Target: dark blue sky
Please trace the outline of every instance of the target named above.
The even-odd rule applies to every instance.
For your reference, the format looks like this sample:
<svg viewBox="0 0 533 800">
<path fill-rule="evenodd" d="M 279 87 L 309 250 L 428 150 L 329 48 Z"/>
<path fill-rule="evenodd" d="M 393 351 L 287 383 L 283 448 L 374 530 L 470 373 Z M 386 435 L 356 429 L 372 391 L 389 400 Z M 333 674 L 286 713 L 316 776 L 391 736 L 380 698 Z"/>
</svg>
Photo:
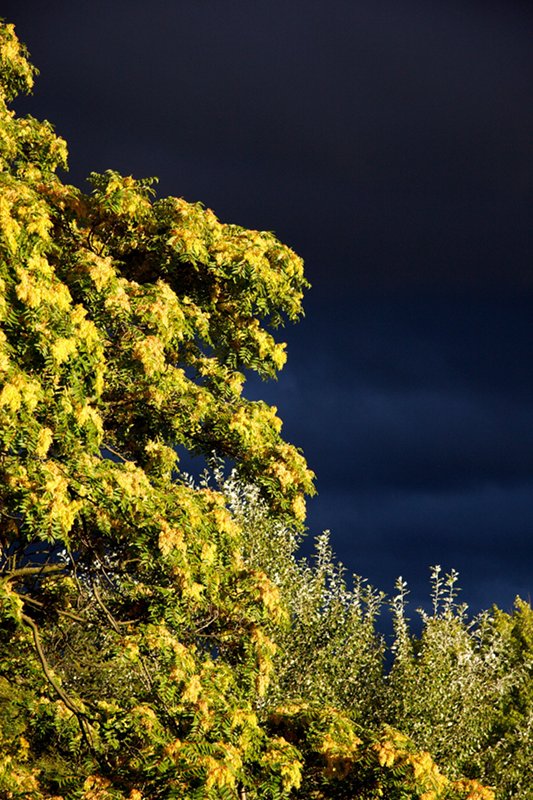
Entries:
<svg viewBox="0 0 533 800">
<path fill-rule="evenodd" d="M 414 606 L 427 600 L 430 564 L 460 570 L 463 599 L 476 611 L 495 602 L 509 609 L 517 592 L 527 599 L 533 587 L 533 239 L 530 219 L 533 188 L 533 11 L 529 3 L 431 0 L 182 0 L 46 1 L 4 1 L 1 14 L 15 25 L 41 72 L 33 97 L 18 104 L 18 109 L 52 121 L 70 145 L 70 181 L 82 185 L 88 171 L 112 168 L 137 177 L 160 176 L 159 192 L 205 202 L 223 220 L 272 231 L 304 257 L 311 282 L 303 323 L 283 331 L 289 344 L 289 361 L 277 384 L 251 383 L 248 393 L 277 405 L 289 440 L 302 447 L 317 476 L 319 496 L 309 504 L 310 535 L 330 527 L 335 549 L 348 568 L 389 593 L 398 574 L 409 580 Z"/>
</svg>

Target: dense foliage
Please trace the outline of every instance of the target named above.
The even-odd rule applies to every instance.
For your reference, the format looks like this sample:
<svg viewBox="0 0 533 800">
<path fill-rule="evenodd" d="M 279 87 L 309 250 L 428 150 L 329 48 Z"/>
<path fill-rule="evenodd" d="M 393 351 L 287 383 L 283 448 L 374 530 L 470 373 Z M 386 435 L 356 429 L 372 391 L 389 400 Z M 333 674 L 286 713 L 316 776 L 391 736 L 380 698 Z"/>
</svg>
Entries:
<svg viewBox="0 0 533 800">
<path fill-rule="evenodd" d="M 493 772 L 479 768 L 470 781 L 460 777 L 475 749 L 468 729 L 455 751 L 445 736 L 431 738 L 410 682 L 423 675 L 422 666 L 440 653 L 434 634 L 413 654 L 403 639 L 398 650 L 398 666 L 386 680 L 382 668 L 383 646 L 373 627 L 381 598 L 362 583 L 348 590 L 324 538 L 316 569 L 296 559 L 295 550 L 305 517 L 305 494 L 313 493 L 312 476 L 301 453 L 282 439 L 276 409 L 242 396 L 245 369 L 267 378 L 284 366 L 284 347 L 271 333 L 284 319 L 297 320 L 306 286 L 301 260 L 272 235 L 221 223 L 211 211 L 177 198 L 155 199 L 153 181 L 124 177 L 113 171 L 91 175 L 89 194 L 63 182 L 56 171 L 66 167 L 66 146 L 47 122 L 17 117 L 8 105 L 19 91 L 30 91 L 35 72 L 11 25 L 0 24 L 0 798 L 33 800 L 170 800 L 172 798 L 491 798 L 477 778 L 492 774 L 530 738 L 523 720 L 532 718 L 524 640 L 531 653 L 531 620 L 524 605 L 521 618 L 496 615 L 488 623 L 506 644 L 503 650 L 513 677 L 490 732 L 496 753 Z M 237 475 L 221 485 L 195 484 L 179 468 L 178 452 L 220 457 Z M 448 769 L 440 772 L 429 753 L 437 752 Z M 438 685 L 427 688 L 437 715 Z"/>
</svg>

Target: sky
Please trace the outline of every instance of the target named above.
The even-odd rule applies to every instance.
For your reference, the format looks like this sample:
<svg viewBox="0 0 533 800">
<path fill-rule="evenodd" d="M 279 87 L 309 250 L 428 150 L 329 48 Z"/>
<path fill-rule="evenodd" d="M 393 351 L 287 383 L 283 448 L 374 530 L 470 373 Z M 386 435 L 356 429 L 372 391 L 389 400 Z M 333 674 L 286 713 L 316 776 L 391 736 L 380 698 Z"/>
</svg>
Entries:
<svg viewBox="0 0 533 800">
<path fill-rule="evenodd" d="M 288 344 L 288 363 L 276 383 L 249 382 L 247 396 L 277 405 L 286 439 L 301 447 L 317 477 L 318 496 L 309 502 L 308 538 L 330 528 L 334 550 L 347 568 L 390 595 L 400 574 L 410 585 L 412 608 L 428 603 L 430 565 L 460 572 L 461 597 L 474 613 L 495 603 L 510 611 L 516 594 L 530 600 L 533 587 L 533 238 L 530 217 L 533 192 L 533 9 L 529 2 L 456 0 L 129 0 L 102 1 L 4 0 L 1 15 L 15 26 L 41 73 L 32 97 L 16 102 L 17 111 L 50 120 L 69 145 L 69 181 L 83 187 L 87 173 L 111 168 L 136 177 L 159 176 L 158 194 L 203 201 L 223 221 L 271 231 L 303 257 L 312 287 L 305 298 L 305 319 L 281 331 Z"/>
</svg>

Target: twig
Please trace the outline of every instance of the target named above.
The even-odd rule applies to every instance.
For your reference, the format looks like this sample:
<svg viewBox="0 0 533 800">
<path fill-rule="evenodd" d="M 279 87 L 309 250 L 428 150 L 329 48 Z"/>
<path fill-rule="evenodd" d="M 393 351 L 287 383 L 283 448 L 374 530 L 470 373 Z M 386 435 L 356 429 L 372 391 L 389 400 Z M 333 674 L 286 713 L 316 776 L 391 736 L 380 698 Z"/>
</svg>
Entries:
<svg viewBox="0 0 533 800">
<path fill-rule="evenodd" d="M 200 632 L 208 627 L 219 618 L 219 613 L 218 611 L 202 625 L 201 626 L 196 628 L 195 631 L 196 634 L 199 634 Z"/>
</svg>

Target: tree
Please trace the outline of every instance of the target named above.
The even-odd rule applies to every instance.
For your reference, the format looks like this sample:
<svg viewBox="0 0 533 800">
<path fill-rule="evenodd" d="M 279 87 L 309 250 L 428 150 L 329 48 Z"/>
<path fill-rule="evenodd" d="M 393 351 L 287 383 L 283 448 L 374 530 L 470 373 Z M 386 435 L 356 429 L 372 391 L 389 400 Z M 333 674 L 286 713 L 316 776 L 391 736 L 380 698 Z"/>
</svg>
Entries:
<svg viewBox="0 0 533 800">
<path fill-rule="evenodd" d="M 503 797 L 519 800 L 533 798 L 533 608 L 523 600 L 517 597 L 513 613 L 509 614 L 494 607 L 489 631 L 491 642 L 498 655 L 498 670 L 502 688 L 495 710 L 495 718 L 485 745 L 481 760 L 484 779 L 497 785 Z"/>
<path fill-rule="evenodd" d="M 527 603 L 517 598 L 514 614 L 507 614 L 496 607 L 471 619 L 464 604 L 456 603 L 458 574 L 453 571 L 443 579 L 439 566 L 432 570 L 433 613 L 421 612 L 423 627 L 420 636 L 411 635 L 405 612 L 406 586 L 401 580 L 398 584 L 399 592 L 393 603 L 396 634 L 394 663 L 385 685 L 381 716 L 410 736 L 417 746 L 430 752 L 449 777 L 465 775 L 496 787 L 497 800 L 530 800 L 533 796 L 533 696 L 531 691 L 533 666 L 533 611 Z"/>
<path fill-rule="evenodd" d="M 356 575 L 350 585 L 343 566 L 336 561 L 327 532 L 317 537 L 313 559 L 298 556 L 299 536 L 291 527 L 271 517 L 255 486 L 244 485 L 234 474 L 225 479 L 221 469 L 214 473 L 244 534 L 243 555 L 246 563 L 267 573 L 278 588 L 291 617 L 288 628 L 271 623 L 269 632 L 275 642 L 274 671 L 261 705 L 267 724 L 297 746 L 304 763 L 301 786 L 291 797 L 314 798 L 441 797 L 488 798 L 494 796 L 482 783 L 496 786 L 499 800 L 528 796 L 518 790 L 529 785 L 527 715 L 520 727 L 505 714 L 513 739 L 506 751 L 508 765 L 488 734 L 510 686 L 528 687 L 528 651 L 515 647 L 512 668 L 488 615 L 469 621 L 464 606 L 455 605 L 456 572 L 442 580 L 438 567 L 433 570 L 433 616 L 423 614 L 424 628 L 420 640 L 411 633 L 405 613 L 406 585 L 399 580 L 400 594 L 392 600 L 396 633 L 392 648 L 395 657 L 392 671 L 385 668 L 386 642 L 374 625 L 385 597 Z M 511 772 L 520 781 L 509 794 Z M 521 638 L 527 629 L 520 624 Z M 435 764 L 435 756 L 446 777 Z"/>
<path fill-rule="evenodd" d="M 216 453 L 237 464 L 243 475 L 259 484 L 274 513 L 302 521 L 305 492 L 312 492 L 312 476 L 299 452 L 283 441 L 275 409 L 241 397 L 245 367 L 270 377 L 285 363 L 284 349 L 267 329 L 300 315 L 304 279 L 301 259 L 271 235 L 220 223 L 211 211 L 177 198 L 154 200 L 151 184 L 111 172 L 91 176 L 92 192 L 88 195 L 60 181 L 55 169 L 66 166 L 66 147 L 47 122 L 16 118 L 6 105 L 18 91 L 31 89 L 34 72 L 10 25 L 2 28 L 0 121 L 2 136 L 0 370 L 2 599 L 4 696 L 11 694 L 13 669 L 20 679 L 16 702 L 35 723 L 19 723 L 6 770 L 25 744 L 43 753 L 39 767 L 54 792 L 76 780 L 82 763 L 66 764 L 59 775 L 57 758 L 49 775 L 47 739 L 53 730 L 59 762 L 69 750 L 100 765 L 94 781 L 116 783 L 125 794 L 142 773 L 154 793 L 178 780 L 175 796 L 204 782 L 210 787 L 235 786 L 250 751 L 266 753 L 272 772 L 273 752 L 252 711 L 250 697 L 262 692 L 270 668 L 271 644 L 262 627 L 265 616 L 280 615 L 278 595 L 264 574 L 245 568 L 239 556 L 239 534 L 219 493 L 192 488 L 179 474 L 176 451 L 180 445 L 197 454 Z M 9 779 L 34 784 L 33 763 L 29 775 Z M 14 647 L 25 666 L 13 660 Z M 98 652 L 99 668 L 90 660 Z"/>
<path fill-rule="evenodd" d="M 0 26 L 0 795 L 7 798 L 110 800 L 149 800 L 177 798 L 276 798 L 306 786 L 315 797 L 332 797 L 342 776 L 346 787 L 364 786 L 367 797 L 378 797 L 384 785 L 400 791 L 466 794 L 472 787 L 453 786 L 438 774 L 431 760 L 391 734 L 379 739 L 358 737 L 353 721 L 331 709 L 303 704 L 264 711 L 263 701 L 273 669 L 276 637 L 290 622 L 290 608 L 266 570 L 246 559 L 245 531 L 220 490 L 192 484 L 180 470 L 177 452 L 183 447 L 194 454 L 220 457 L 258 490 L 271 518 L 300 531 L 313 478 L 301 453 L 282 439 L 276 409 L 242 396 L 245 369 L 270 378 L 283 366 L 286 354 L 271 332 L 286 319 L 297 320 L 306 283 L 301 260 L 271 234 L 221 223 L 210 210 L 177 198 L 156 199 L 152 180 L 138 180 L 110 171 L 91 175 L 89 194 L 62 182 L 56 170 L 66 167 L 66 145 L 47 122 L 16 117 L 7 104 L 21 91 L 31 91 L 35 72 L 11 25 Z"/>
<path fill-rule="evenodd" d="M 379 723 L 379 707 L 382 703 L 385 644 L 383 637 L 377 633 L 375 625 L 384 597 L 356 575 L 353 586 L 349 587 L 345 569 L 336 561 L 327 531 L 316 538 L 314 557 L 311 562 L 297 554 L 301 539 L 295 528 L 271 516 L 256 487 L 243 484 L 235 474 L 225 478 L 220 469 L 216 474 L 233 516 L 238 522 L 244 533 L 243 554 L 246 563 L 265 572 L 277 586 L 289 612 L 291 624 L 284 628 L 273 624 L 271 634 L 277 645 L 276 666 L 264 701 L 272 707 L 288 702 L 302 701 L 325 704 L 347 712 L 360 726 L 371 727 Z"/>
<path fill-rule="evenodd" d="M 335 741 L 343 740 L 337 725 L 346 725 L 347 716 L 356 726 L 348 729 L 360 739 L 374 735 L 374 749 L 386 740 L 400 769 L 429 752 L 450 779 L 465 777 L 495 787 L 497 800 L 520 800 L 530 797 L 533 785 L 532 667 L 533 613 L 528 603 L 517 598 L 515 611 L 510 615 L 496 608 L 470 618 L 466 605 L 458 602 L 457 572 L 443 576 L 440 567 L 432 568 L 432 614 L 421 610 L 422 630 L 415 635 L 406 614 L 408 587 L 400 578 L 391 603 L 395 634 L 388 660 L 386 642 L 374 625 L 385 597 L 356 575 L 351 587 L 341 564 L 337 563 L 326 532 L 317 538 L 314 557 L 309 560 L 298 555 L 299 537 L 295 531 L 270 515 L 256 488 L 244 485 L 234 476 L 225 479 L 221 470 L 216 474 L 232 512 L 245 534 L 243 553 L 246 563 L 267 573 L 279 589 L 291 616 L 290 627 L 271 626 L 270 633 L 276 644 L 275 668 L 262 704 L 277 720 L 280 708 L 290 708 L 295 717 L 283 723 L 294 736 L 301 736 L 299 748 L 305 753 L 313 732 L 336 729 Z M 357 770 L 347 754 L 341 759 L 337 765 L 342 787 L 335 785 L 335 772 L 329 771 L 331 797 L 367 791 L 369 779 L 381 781 L 385 778 L 371 767 L 365 775 L 363 757 Z M 316 750 L 303 772 L 303 797 L 314 796 L 309 784 L 318 781 L 323 792 L 328 768 L 321 762 L 313 767 Z M 409 779 L 407 772 L 386 791 L 407 790 Z"/>
</svg>

